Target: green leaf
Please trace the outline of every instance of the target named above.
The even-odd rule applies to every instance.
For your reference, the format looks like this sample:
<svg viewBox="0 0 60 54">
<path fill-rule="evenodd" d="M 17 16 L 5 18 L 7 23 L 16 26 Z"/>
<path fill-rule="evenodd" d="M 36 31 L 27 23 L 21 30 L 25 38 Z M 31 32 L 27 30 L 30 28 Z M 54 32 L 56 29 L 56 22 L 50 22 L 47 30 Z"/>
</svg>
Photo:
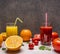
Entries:
<svg viewBox="0 0 60 54">
<path fill-rule="evenodd" d="M 6 48 L 2 48 L 2 50 L 6 50 Z"/>
<path fill-rule="evenodd" d="M 21 45 L 24 46 L 24 44 Z"/>
<path fill-rule="evenodd" d="M 46 50 L 51 51 L 51 48 L 46 47 Z"/>
<path fill-rule="evenodd" d="M 45 46 L 41 46 L 40 45 L 39 50 L 45 50 L 46 47 Z"/>
<path fill-rule="evenodd" d="M 51 51 L 51 48 L 47 47 L 43 45 L 39 47 L 39 50 L 46 50 Z"/>
</svg>

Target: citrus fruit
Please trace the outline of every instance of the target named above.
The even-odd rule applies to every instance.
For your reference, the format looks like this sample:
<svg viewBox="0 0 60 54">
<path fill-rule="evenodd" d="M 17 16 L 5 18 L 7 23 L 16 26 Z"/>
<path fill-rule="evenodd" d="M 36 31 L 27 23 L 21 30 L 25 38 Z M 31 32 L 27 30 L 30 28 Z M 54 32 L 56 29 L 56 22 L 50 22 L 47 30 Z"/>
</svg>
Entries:
<svg viewBox="0 0 60 54">
<path fill-rule="evenodd" d="M 1 34 L 0 35 L 0 48 L 2 46 L 3 38 Z"/>
<path fill-rule="evenodd" d="M 32 36 L 32 34 L 31 30 L 27 29 L 23 29 L 20 33 L 20 35 L 23 39 L 23 41 L 29 41 Z"/>
<path fill-rule="evenodd" d="M 3 40 L 6 40 L 7 37 L 6 32 L 2 32 L 1 34 L 3 38 Z"/>
<path fill-rule="evenodd" d="M 24 40 L 20 37 L 16 35 L 12 36 L 11 36 L 6 39 L 5 44 L 7 49 L 13 51 L 19 50 L 22 45 L 23 41 Z"/>
</svg>

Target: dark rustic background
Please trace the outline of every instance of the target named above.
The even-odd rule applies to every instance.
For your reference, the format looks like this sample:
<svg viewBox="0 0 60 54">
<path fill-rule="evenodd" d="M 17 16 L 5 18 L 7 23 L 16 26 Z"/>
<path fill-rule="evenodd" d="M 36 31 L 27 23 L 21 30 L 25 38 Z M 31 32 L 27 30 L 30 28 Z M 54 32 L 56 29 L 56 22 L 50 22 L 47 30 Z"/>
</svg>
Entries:
<svg viewBox="0 0 60 54">
<path fill-rule="evenodd" d="M 5 31 L 6 25 L 6 23 L 13 22 L 14 22 L 14 21 L 16 18 L 17 17 L 21 18 L 24 22 L 22 25 L 20 22 L 17 22 L 17 24 L 19 28 L 19 33 L 23 28 L 27 28 L 32 29 L 30 30 L 34 33 L 32 34 L 39 33 L 40 33 L 40 30 L 39 29 L 42 23 L 44 22 L 45 18 L 45 12 L 49 13 L 48 14 L 48 22 L 51 23 L 52 27 L 53 25 L 53 31 L 55 31 L 59 33 L 60 36 L 60 0 L 0 0 L 0 32 Z"/>
</svg>

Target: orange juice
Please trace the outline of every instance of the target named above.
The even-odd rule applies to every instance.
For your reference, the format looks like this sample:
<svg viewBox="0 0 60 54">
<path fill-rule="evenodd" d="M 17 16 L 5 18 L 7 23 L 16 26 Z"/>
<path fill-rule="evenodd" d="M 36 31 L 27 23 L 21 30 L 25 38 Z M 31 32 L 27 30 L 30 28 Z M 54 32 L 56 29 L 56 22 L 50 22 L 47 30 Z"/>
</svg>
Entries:
<svg viewBox="0 0 60 54">
<path fill-rule="evenodd" d="M 18 33 L 18 27 L 13 25 L 8 25 L 7 24 L 6 29 L 7 36 L 17 35 Z"/>
<path fill-rule="evenodd" d="M 18 19 L 19 21 L 19 22 L 23 23 L 23 21 L 19 18 L 17 17 L 14 23 L 7 23 L 6 30 L 7 36 L 17 35 L 18 33 L 18 26 L 16 26 Z"/>
</svg>

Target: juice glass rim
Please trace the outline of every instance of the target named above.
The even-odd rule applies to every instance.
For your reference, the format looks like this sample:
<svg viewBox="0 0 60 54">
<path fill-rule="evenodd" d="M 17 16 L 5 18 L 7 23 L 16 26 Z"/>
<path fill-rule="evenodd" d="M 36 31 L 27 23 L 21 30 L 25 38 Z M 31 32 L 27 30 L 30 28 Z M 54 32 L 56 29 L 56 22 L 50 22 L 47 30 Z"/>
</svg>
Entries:
<svg viewBox="0 0 60 54">
<path fill-rule="evenodd" d="M 7 25 L 5 26 L 17 26 L 13 24 L 15 23 L 10 22 L 5 24 Z"/>
<path fill-rule="evenodd" d="M 40 26 L 40 28 L 52 28 L 52 26 Z"/>
</svg>

